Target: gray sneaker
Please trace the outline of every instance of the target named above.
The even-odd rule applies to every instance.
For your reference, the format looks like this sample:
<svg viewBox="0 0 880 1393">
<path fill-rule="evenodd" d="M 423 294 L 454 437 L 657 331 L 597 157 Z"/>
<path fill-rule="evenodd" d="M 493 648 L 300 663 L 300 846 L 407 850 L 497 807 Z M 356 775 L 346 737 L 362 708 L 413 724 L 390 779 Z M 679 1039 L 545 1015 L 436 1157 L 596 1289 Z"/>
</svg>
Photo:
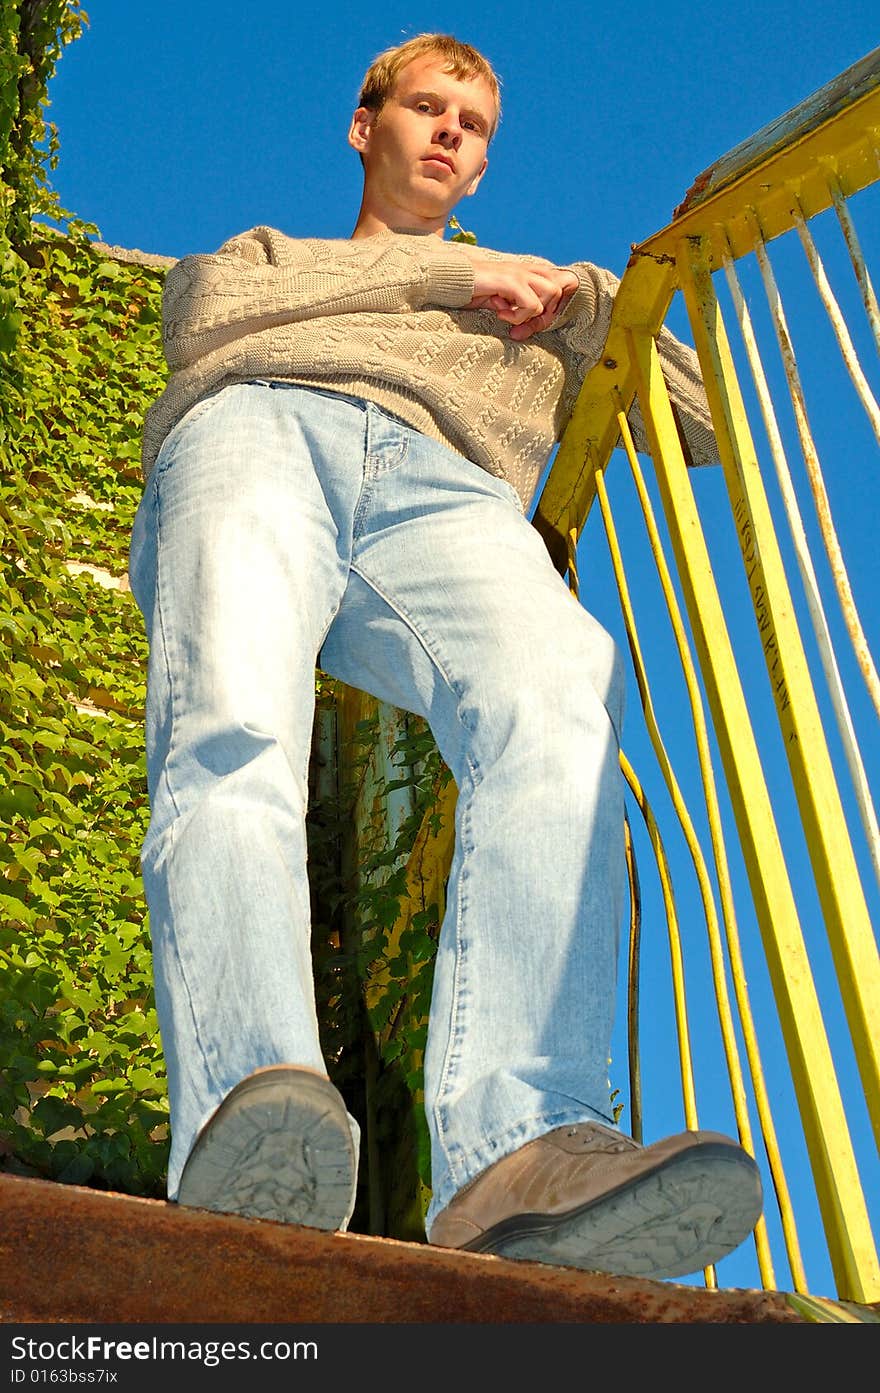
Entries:
<svg viewBox="0 0 880 1393">
<path fill-rule="evenodd" d="M 308 1068 L 280 1064 L 257 1070 L 234 1087 L 201 1131 L 184 1167 L 176 1200 L 183 1205 L 331 1230 L 346 1228 L 354 1206 L 357 1171 L 357 1153 L 344 1100 L 328 1078 Z"/>
<path fill-rule="evenodd" d="M 675 1277 L 695 1273 L 723 1258 L 750 1235 L 762 1212 L 762 1186 L 756 1161 L 731 1138 L 711 1131 L 685 1132 L 644 1147 L 610 1127 L 589 1123 L 554 1129 L 498 1161 L 462 1189 L 432 1223 L 431 1244 L 559 1265 L 650 1278 Z"/>
</svg>

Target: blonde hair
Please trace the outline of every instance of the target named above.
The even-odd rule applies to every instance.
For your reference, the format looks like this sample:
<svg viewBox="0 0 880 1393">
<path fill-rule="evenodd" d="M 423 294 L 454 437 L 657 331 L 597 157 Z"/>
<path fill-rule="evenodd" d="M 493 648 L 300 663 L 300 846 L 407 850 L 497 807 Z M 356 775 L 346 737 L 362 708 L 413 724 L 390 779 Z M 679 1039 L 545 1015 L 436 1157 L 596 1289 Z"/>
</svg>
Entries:
<svg viewBox="0 0 880 1393">
<path fill-rule="evenodd" d="M 497 111 L 490 135 L 497 129 L 501 111 L 500 82 L 489 62 L 477 49 L 446 34 L 422 33 L 382 52 L 373 60 L 362 81 L 358 105 L 378 113 L 391 95 L 400 73 L 405 66 L 423 55 L 434 54 L 446 59 L 446 70 L 460 80 L 483 78 L 491 89 Z"/>
</svg>

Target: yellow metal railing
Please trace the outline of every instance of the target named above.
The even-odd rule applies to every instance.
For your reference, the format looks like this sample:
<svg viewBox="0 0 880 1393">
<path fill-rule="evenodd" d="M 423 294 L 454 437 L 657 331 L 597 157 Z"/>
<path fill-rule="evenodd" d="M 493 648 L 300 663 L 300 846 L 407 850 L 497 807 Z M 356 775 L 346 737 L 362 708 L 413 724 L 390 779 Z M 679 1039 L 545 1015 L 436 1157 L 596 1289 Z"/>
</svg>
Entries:
<svg viewBox="0 0 880 1393">
<path fill-rule="evenodd" d="M 698 884 L 718 1024 L 736 1125 L 743 1144 L 766 1162 L 792 1290 L 810 1290 L 798 1235 L 798 1202 L 789 1191 L 783 1151 L 794 1144 L 788 1119 L 781 1145 L 760 1050 L 783 1045 L 837 1297 L 862 1304 L 880 1302 L 880 1272 L 866 1193 L 877 1195 L 877 1144 L 880 1140 L 880 961 L 869 902 L 877 905 L 880 844 L 868 773 L 851 704 L 866 694 L 875 766 L 880 685 L 856 602 L 860 578 L 848 576 L 789 326 L 768 248 L 791 232 L 799 243 L 853 390 L 839 408 L 847 417 L 860 412 L 880 442 L 880 415 L 869 369 L 860 362 L 856 339 L 866 325 L 880 348 L 880 314 L 852 211 L 852 197 L 880 180 L 880 48 L 800 106 L 716 163 L 695 185 L 669 226 L 634 249 L 619 290 L 605 351 L 584 385 L 533 518 L 559 570 L 583 591 L 583 533 L 598 501 L 651 750 Z M 675 712 L 676 737 L 685 709 L 694 733 L 699 811 L 689 812 L 656 713 L 606 474 L 622 443 L 669 622 L 686 697 Z M 704 521 L 694 470 L 688 466 L 655 343 L 661 328 L 682 300 L 701 364 L 715 432 L 727 504 Z M 680 934 L 666 840 L 633 766 L 625 755 L 622 764 L 656 861 L 671 949 L 670 969 L 686 1126 L 697 1126 L 694 1062 L 702 1043 L 689 1025 L 685 984 L 692 950 Z M 857 287 L 865 325 L 851 331 L 810 227 L 826 210 L 836 216 Z M 779 360 L 768 371 L 736 270 L 755 257 Z M 724 599 L 712 557 L 735 537 L 746 588 Z M 876 459 L 833 463 L 876 509 Z M 766 1219 L 754 1236 L 760 1280 L 768 1288 L 780 1285 Z M 649 487 L 626 420 L 635 400 L 645 425 L 654 473 Z M 759 941 L 770 990 L 759 1011 L 751 1007 L 748 968 Z M 806 479 L 798 488 L 786 457 L 781 417 L 790 412 Z M 631 1004 L 629 1050 L 633 1117 L 641 1128 L 638 1053 L 631 1040 L 639 1022 Z M 768 778 L 767 737 L 756 711 L 774 711 L 782 753 Z M 824 556 L 812 557 L 798 491 L 810 498 Z M 741 599 L 748 596 L 757 628 L 750 631 L 752 661 L 742 661 Z M 791 870 L 791 818 L 797 821 L 809 874 Z M 826 575 L 841 622 L 832 624 L 822 598 L 819 569 Z M 722 292 L 730 298 L 739 339 L 730 343 L 721 306 Z M 674 567 L 667 560 L 652 494 L 657 498 Z M 832 628 L 842 628 L 847 654 L 835 653 Z M 794 557 L 797 589 L 788 578 L 787 554 Z M 829 991 L 826 948 L 839 995 Z M 838 1003 L 846 1023 L 845 1043 L 836 1019 Z M 711 850 L 702 852 L 698 823 Z"/>
</svg>

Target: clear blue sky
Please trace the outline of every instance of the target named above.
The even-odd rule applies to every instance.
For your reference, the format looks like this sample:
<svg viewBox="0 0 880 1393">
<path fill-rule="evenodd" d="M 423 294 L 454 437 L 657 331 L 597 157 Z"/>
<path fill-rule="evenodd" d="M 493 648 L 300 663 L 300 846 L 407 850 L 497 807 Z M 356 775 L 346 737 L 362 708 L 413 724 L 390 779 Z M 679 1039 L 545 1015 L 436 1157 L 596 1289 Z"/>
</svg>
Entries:
<svg viewBox="0 0 880 1393">
<path fill-rule="evenodd" d="M 457 212 L 485 246 L 544 254 L 560 263 L 586 258 L 622 274 L 630 247 L 666 224 L 691 183 L 706 166 L 868 54 L 880 41 L 876 0 L 831 4 L 810 0 L 749 0 L 725 9 L 634 0 L 614 14 L 610 7 L 492 0 L 467 10 L 444 4 L 295 6 L 273 0 L 251 7 L 219 0 L 155 0 L 149 6 L 92 0 L 86 35 L 65 52 L 50 90 L 49 117 L 60 127 L 61 157 L 54 181 L 65 207 L 96 223 L 105 242 L 172 256 L 215 249 L 229 235 L 260 222 L 295 235 L 348 236 L 360 198 L 360 166 L 345 137 L 364 68 L 379 50 L 424 30 L 452 32 L 486 52 L 503 81 L 503 118 L 480 191 Z M 834 500 L 842 537 L 854 537 L 849 555 L 874 652 L 878 647 L 878 555 L 860 489 L 876 465 L 876 443 L 856 420 L 844 420 L 820 390 L 815 423 L 837 466 Z M 664 980 L 663 929 L 645 870 L 647 898 L 643 1025 L 647 1141 L 682 1125 L 674 1060 L 653 1019 L 652 973 Z M 790 1173 L 811 1289 L 833 1294 L 796 1120 L 786 1116 L 784 1069 L 775 1085 L 772 1072 L 782 1053 L 771 1037 L 771 1087 L 791 1149 Z M 723 1094 L 717 1047 L 697 1060 L 702 1124 L 732 1130 L 730 1113 L 714 1101 Z M 592 541 L 581 565 L 593 609 L 619 634 L 607 563 Z M 759 1286 L 751 1244 L 718 1269 L 723 1286 Z M 852 1121 L 868 1167 L 864 1181 L 876 1211 L 880 1187 L 865 1121 L 856 1107 Z M 701 506 L 711 507 L 723 486 L 718 471 L 700 481 Z M 775 1221 L 771 1220 L 779 1286 L 791 1286 Z M 866 246 L 879 244 L 877 199 L 865 205 L 872 225 L 861 229 Z M 625 1094 L 625 1045 L 619 1030 L 612 1072 Z M 782 757 L 771 735 L 767 756 L 771 777 L 784 777 Z M 740 567 L 730 545 L 717 562 L 721 573 Z M 876 727 L 871 725 L 870 773 L 879 774 Z M 644 742 L 634 728 L 630 756 L 638 768 Z M 828 968 L 819 932 L 817 973 Z M 703 1003 L 698 992 L 693 1014 L 699 1029 Z M 663 1032 L 668 1041 L 670 1016 L 664 997 Z M 757 966 L 753 985 L 760 1000 L 763 982 Z"/>
<path fill-rule="evenodd" d="M 479 194 L 462 204 L 461 217 L 485 245 L 538 252 L 561 262 L 583 257 L 622 271 L 629 246 L 664 225 L 687 187 L 704 166 L 872 50 L 880 36 L 873 0 L 828 4 L 748 0 L 725 11 L 676 3 L 660 6 L 637 0 L 620 12 L 552 0 L 537 7 L 515 1 L 471 6 L 387 3 L 373 8 L 351 2 L 299 7 L 273 0 L 247 7 L 218 0 L 157 1 L 148 6 L 91 0 L 89 32 L 64 55 L 53 84 L 51 113 L 63 135 L 57 185 L 68 205 L 97 223 L 105 240 L 174 256 L 211 249 L 230 234 L 263 221 L 297 235 L 348 236 L 360 196 L 359 162 L 345 139 L 363 70 L 376 52 L 416 32 L 444 29 L 469 40 L 487 54 L 503 80 L 504 117 Z"/>
</svg>

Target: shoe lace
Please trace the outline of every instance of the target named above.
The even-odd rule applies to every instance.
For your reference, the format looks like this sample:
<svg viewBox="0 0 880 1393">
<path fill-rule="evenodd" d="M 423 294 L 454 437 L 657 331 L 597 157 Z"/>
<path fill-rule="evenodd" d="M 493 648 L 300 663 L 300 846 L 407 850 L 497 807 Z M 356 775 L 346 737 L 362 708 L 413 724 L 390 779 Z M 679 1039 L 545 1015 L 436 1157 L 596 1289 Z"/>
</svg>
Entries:
<svg viewBox="0 0 880 1393">
<path fill-rule="evenodd" d="M 578 1137 L 582 1139 L 583 1149 L 610 1154 L 618 1154 L 638 1149 L 639 1145 L 633 1138 L 597 1124 L 586 1123 L 572 1126 L 567 1131 L 568 1137 Z"/>
</svg>

